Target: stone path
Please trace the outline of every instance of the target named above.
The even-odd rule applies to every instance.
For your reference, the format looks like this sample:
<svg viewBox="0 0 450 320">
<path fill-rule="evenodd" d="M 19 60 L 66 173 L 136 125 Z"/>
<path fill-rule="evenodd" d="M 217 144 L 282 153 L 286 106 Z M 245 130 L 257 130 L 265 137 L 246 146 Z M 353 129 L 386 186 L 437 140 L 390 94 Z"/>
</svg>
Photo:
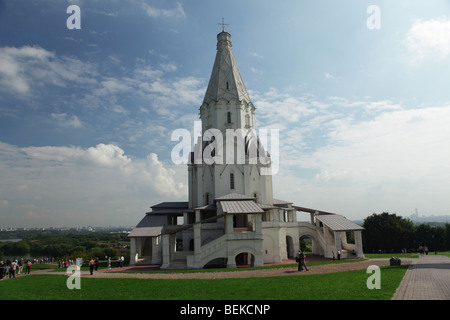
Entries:
<svg viewBox="0 0 450 320">
<path fill-rule="evenodd" d="M 450 300 L 450 258 L 438 255 L 425 255 L 417 259 L 412 259 L 412 263 L 406 273 L 401 283 L 393 297 L 393 300 Z"/>
</svg>

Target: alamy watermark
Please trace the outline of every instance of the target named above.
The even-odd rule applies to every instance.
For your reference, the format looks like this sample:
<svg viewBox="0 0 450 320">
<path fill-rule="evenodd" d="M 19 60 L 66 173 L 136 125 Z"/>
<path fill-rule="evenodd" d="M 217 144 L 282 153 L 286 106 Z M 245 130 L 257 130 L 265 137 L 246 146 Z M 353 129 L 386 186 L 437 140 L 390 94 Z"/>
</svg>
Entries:
<svg viewBox="0 0 450 320">
<path fill-rule="evenodd" d="M 381 11 L 379 6 L 377 5 L 371 5 L 366 9 L 367 14 L 372 14 L 367 18 L 366 23 L 367 28 L 371 30 L 376 29 L 381 29 Z"/>
<path fill-rule="evenodd" d="M 76 289 L 81 289 L 81 272 L 79 267 L 75 265 L 73 265 L 68 267 L 66 273 L 71 275 L 67 278 L 66 284 L 67 288 L 71 290 Z"/>
<path fill-rule="evenodd" d="M 366 272 L 369 274 L 373 274 L 367 278 L 366 284 L 367 288 L 371 290 L 376 289 L 381 289 L 381 272 L 379 266 L 373 265 L 372 265 L 368 267 Z"/>
<path fill-rule="evenodd" d="M 194 141 L 189 130 L 185 129 L 177 129 L 172 132 L 171 141 L 180 141 L 172 150 L 171 155 L 172 162 L 175 164 L 200 164 L 204 163 L 208 165 L 217 164 L 261 164 L 261 175 L 272 175 L 277 173 L 279 168 L 279 129 L 260 129 L 258 136 L 255 129 L 225 129 L 225 139 L 222 130 L 212 128 L 208 129 L 202 134 L 201 129 L 201 121 L 194 121 L 194 137 L 198 137 L 192 153 L 191 148 Z"/>
<path fill-rule="evenodd" d="M 76 29 L 81 29 L 81 10 L 79 6 L 75 5 L 71 5 L 67 8 L 66 13 L 71 14 L 67 19 L 66 21 L 66 25 L 69 30 Z"/>
</svg>

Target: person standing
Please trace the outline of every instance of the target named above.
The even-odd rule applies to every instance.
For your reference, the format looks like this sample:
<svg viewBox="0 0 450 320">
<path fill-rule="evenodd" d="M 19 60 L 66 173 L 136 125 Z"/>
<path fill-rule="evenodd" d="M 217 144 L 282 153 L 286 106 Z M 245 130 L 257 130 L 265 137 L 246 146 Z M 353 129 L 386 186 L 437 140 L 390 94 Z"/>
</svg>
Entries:
<svg viewBox="0 0 450 320">
<path fill-rule="evenodd" d="M 0 261 L 0 282 L 1 280 L 2 282 L 5 271 L 5 265 L 3 261 Z"/>
<path fill-rule="evenodd" d="M 23 259 L 22 257 L 18 263 L 18 275 L 21 274 L 21 273 L 23 269 L 24 263 Z"/>
<path fill-rule="evenodd" d="M 92 257 L 89 262 L 89 264 L 90 274 L 93 275 L 93 272 L 95 267 L 95 263 Z"/>
<path fill-rule="evenodd" d="M 17 261 L 14 257 L 13 261 L 11 261 L 10 269 L 9 278 L 15 278 L 15 274 L 17 265 Z"/>
<path fill-rule="evenodd" d="M 31 269 L 31 265 L 32 265 L 31 261 L 28 259 L 26 263 L 26 267 L 25 274 L 30 274 Z"/>
<path fill-rule="evenodd" d="M 299 249 L 296 255 L 296 261 L 298 264 L 298 271 L 301 271 L 301 267 L 300 260 L 301 251 Z"/>
<path fill-rule="evenodd" d="M 341 251 L 339 248 L 337 251 L 337 260 L 340 260 L 341 255 Z"/>
</svg>

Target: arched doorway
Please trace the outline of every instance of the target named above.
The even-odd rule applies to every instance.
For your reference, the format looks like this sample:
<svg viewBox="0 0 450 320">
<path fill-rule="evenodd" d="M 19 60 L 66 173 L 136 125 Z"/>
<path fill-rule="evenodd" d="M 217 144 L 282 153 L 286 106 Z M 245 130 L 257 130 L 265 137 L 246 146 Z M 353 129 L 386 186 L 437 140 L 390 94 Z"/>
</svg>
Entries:
<svg viewBox="0 0 450 320">
<path fill-rule="evenodd" d="M 141 257 L 151 257 L 152 255 L 153 250 L 152 241 L 153 238 L 151 237 L 144 237 L 139 239 L 141 239 L 142 250 L 141 251 Z"/>
<path fill-rule="evenodd" d="M 235 257 L 236 266 L 238 267 L 249 266 L 254 266 L 255 259 L 254 255 L 248 252 L 242 252 Z"/>
<path fill-rule="evenodd" d="M 324 256 L 325 252 L 325 246 L 323 242 L 318 234 L 312 230 L 302 230 L 300 231 L 298 241 L 299 239 L 299 247 L 307 252 L 309 252 L 315 255 Z"/>
<path fill-rule="evenodd" d="M 301 235 L 299 239 L 299 244 L 300 250 L 302 250 L 305 252 L 313 253 L 313 243 L 314 239 L 311 237 L 307 235 Z"/>
<path fill-rule="evenodd" d="M 286 236 L 286 249 L 287 257 L 288 259 L 292 259 L 295 258 L 296 252 L 296 247 L 295 249 L 293 238 L 290 236 Z"/>
<path fill-rule="evenodd" d="M 210 261 L 203 266 L 204 269 L 213 268 L 226 268 L 227 263 L 227 259 L 225 258 L 217 258 Z"/>
</svg>

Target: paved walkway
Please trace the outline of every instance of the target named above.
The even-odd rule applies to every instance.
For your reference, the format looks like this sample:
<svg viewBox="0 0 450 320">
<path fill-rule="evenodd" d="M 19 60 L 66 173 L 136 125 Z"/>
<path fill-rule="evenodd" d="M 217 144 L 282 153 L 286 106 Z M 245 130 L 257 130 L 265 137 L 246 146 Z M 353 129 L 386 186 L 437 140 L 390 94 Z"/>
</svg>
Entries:
<svg viewBox="0 0 450 320">
<path fill-rule="evenodd" d="M 443 256 L 430 254 L 432 255 L 425 255 L 417 259 L 412 259 L 411 264 L 405 275 L 392 300 L 450 300 L 450 258 Z"/>
</svg>

